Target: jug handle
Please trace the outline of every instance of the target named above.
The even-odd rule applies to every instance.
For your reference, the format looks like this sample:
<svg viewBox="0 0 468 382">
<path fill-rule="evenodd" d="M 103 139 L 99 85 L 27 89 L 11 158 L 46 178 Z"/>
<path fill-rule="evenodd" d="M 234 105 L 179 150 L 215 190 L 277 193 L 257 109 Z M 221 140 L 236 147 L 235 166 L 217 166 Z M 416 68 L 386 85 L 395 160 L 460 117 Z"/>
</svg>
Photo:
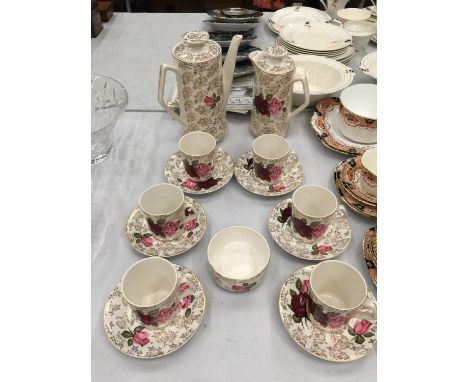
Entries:
<svg viewBox="0 0 468 382">
<path fill-rule="evenodd" d="M 296 82 L 301 82 L 302 84 L 303 89 L 304 93 L 304 102 L 293 111 L 293 112 L 289 113 L 288 117 L 287 118 L 287 122 L 288 122 L 299 113 L 305 109 L 308 106 L 309 102 L 309 92 L 308 83 L 306 77 L 302 77 L 298 78 L 294 78 L 292 85 Z"/>
<path fill-rule="evenodd" d="M 185 126 L 185 124 L 180 115 L 175 112 L 168 104 L 164 98 L 164 91 L 166 80 L 166 74 L 167 70 L 173 71 L 176 75 L 176 77 L 182 75 L 181 70 L 175 66 L 165 64 L 161 64 L 160 69 L 159 81 L 158 92 L 158 100 L 162 107 L 170 114 L 174 117 L 181 123 Z"/>
</svg>

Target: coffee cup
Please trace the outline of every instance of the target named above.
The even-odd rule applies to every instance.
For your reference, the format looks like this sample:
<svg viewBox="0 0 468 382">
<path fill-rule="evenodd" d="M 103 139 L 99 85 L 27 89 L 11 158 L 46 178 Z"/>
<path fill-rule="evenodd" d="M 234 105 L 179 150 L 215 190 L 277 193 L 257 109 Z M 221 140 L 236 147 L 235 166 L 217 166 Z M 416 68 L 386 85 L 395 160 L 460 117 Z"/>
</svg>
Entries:
<svg viewBox="0 0 468 382">
<path fill-rule="evenodd" d="M 139 202 L 139 207 L 145 216 L 150 229 L 158 240 L 165 241 L 173 240 L 179 237 L 184 231 L 184 207 L 185 197 L 183 192 L 178 186 L 166 183 L 152 186 L 145 190 L 141 196 Z"/>
<path fill-rule="evenodd" d="M 255 139 L 252 146 L 253 154 L 253 165 L 255 177 L 264 183 L 272 185 L 279 183 L 285 171 L 285 164 L 290 151 L 288 143 L 286 139 L 278 135 L 272 134 L 264 134 Z"/>
<path fill-rule="evenodd" d="M 361 157 L 361 172 L 360 185 L 363 192 L 376 197 L 377 195 L 377 148 L 373 147 L 365 151 Z"/>
<path fill-rule="evenodd" d="M 196 131 L 185 134 L 179 141 L 179 148 L 183 161 L 184 167 L 189 179 L 195 181 L 204 181 L 212 177 L 213 169 L 213 161 L 216 144 L 216 139 L 211 134 L 200 131 Z"/>
</svg>

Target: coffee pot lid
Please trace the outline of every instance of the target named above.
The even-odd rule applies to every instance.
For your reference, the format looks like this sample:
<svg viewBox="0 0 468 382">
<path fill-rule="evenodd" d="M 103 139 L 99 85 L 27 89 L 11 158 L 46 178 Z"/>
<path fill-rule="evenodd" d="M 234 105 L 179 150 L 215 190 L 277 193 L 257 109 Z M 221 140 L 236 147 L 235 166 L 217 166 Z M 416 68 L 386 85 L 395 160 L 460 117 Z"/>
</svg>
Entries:
<svg viewBox="0 0 468 382">
<path fill-rule="evenodd" d="M 212 40 L 210 40 L 208 32 L 199 30 L 186 32 L 182 37 L 182 41 L 175 46 L 173 50 L 173 56 L 178 60 L 191 63 L 199 63 L 211 60 L 221 54 L 221 48 L 219 44 Z"/>
<path fill-rule="evenodd" d="M 295 69 L 296 66 L 294 60 L 288 55 L 288 51 L 282 45 L 277 45 L 268 48 L 266 52 L 260 57 L 257 63 L 258 66 L 265 71 L 272 74 L 285 74 Z"/>
</svg>

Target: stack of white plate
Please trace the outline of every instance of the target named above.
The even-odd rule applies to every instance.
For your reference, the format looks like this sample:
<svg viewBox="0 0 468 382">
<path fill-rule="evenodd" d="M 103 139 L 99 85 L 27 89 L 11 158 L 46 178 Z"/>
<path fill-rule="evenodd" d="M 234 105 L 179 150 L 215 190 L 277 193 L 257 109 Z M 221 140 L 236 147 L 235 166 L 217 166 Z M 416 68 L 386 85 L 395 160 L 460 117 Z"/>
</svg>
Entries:
<svg viewBox="0 0 468 382">
<path fill-rule="evenodd" d="M 271 31 L 276 34 L 279 34 L 281 30 L 285 25 L 293 23 L 298 23 L 303 24 L 304 22 L 315 23 L 323 23 L 331 21 L 331 17 L 326 13 L 317 9 L 308 7 L 296 6 L 289 7 L 283 8 L 271 14 L 268 19 L 268 25 Z"/>
<path fill-rule="evenodd" d="M 314 55 L 330 58 L 345 64 L 349 63 L 354 53 L 354 49 L 352 45 L 352 36 L 344 29 L 336 25 L 329 23 L 294 23 L 285 25 L 281 30 L 277 39 L 277 43 L 285 47 L 290 53 Z"/>
<path fill-rule="evenodd" d="M 377 23 L 377 7 L 375 6 L 370 6 L 365 9 L 369 10 L 371 12 L 371 16 L 368 21 Z M 377 45 L 377 34 L 376 34 L 372 37 L 371 41 L 375 42 Z"/>
</svg>

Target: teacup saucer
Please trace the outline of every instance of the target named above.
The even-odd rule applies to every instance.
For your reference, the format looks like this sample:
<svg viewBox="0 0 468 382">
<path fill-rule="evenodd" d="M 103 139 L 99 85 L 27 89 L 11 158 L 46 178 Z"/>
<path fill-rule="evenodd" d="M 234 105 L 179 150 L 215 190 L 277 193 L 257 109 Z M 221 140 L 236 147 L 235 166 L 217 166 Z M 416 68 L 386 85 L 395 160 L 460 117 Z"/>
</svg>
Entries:
<svg viewBox="0 0 468 382">
<path fill-rule="evenodd" d="M 215 154 L 214 163 L 215 170 L 213 176 L 208 180 L 201 182 L 196 182 L 187 178 L 187 175 L 183 165 L 183 160 L 179 152 L 174 153 L 166 162 L 165 167 L 165 177 L 169 183 L 179 186 L 185 193 L 194 194 L 205 194 L 213 192 L 221 188 L 227 184 L 232 177 L 234 172 L 234 167 L 232 159 L 222 148 L 218 148 Z"/>
<path fill-rule="evenodd" d="M 373 283 L 377 286 L 377 226 L 368 229 L 365 234 L 362 244 L 364 260 L 365 260 L 369 275 Z"/>
<path fill-rule="evenodd" d="M 293 229 L 290 225 L 291 205 L 292 199 L 286 199 L 280 203 L 275 207 L 270 215 L 268 223 L 271 234 L 276 243 L 284 250 L 290 254 L 301 259 L 317 261 L 330 259 L 339 255 L 346 249 L 351 239 L 351 228 L 347 219 L 344 211 L 340 209 L 336 211 L 333 219 L 322 237 L 315 243 L 306 243 L 297 238 L 293 233 Z"/>
<path fill-rule="evenodd" d="M 171 323 L 160 329 L 149 329 L 143 326 L 139 318 L 125 303 L 122 298 L 121 287 L 121 281 L 116 285 L 107 300 L 104 309 L 104 329 L 108 338 L 117 349 L 130 356 L 138 358 L 155 358 L 167 355 L 177 350 L 187 343 L 201 324 L 205 311 L 205 294 L 201 282 L 193 272 L 187 268 L 179 265 L 175 265 L 179 279 L 185 281 L 179 285 L 179 290 L 183 290 L 183 297 L 178 303 L 178 313 Z"/>
<path fill-rule="evenodd" d="M 352 141 L 342 135 L 337 126 L 340 123 L 342 123 L 342 118 L 339 112 L 340 100 L 336 97 L 331 98 L 326 98 L 318 102 L 316 106 L 316 111 L 311 119 L 311 124 L 316 134 L 324 145 L 333 150 L 338 152 L 350 155 L 362 155 L 366 148 L 377 146 L 374 144 L 363 144 Z"/>
<path fill-rule="evenodd" d="M 311 354 L 319 358 L 330 361 L 339 362 L 347 362 L 356 360 L 368 354 L 376 344 L 377 321 L 370 321 L 353 318 L 350 320 L 346 328 L 341 331 L 335 332 L 325 329 L 319 324 L 308 319 L 306 313 L 302 307 L 294 311 L 296 304 L 293 303 L 292 298 L 306 292 L 304 290 L 304 281 L 308 279 L 314 265 L 309 265 L 294 272 L 287 278 L 281 289 L 279 299 L 279 308 L 281 319 L 288 333 L 298 345 Z M 374 297 L 369 290 L 367 295 L 375 301 Z"/>
<path fill-rule="evenodd" d="M 206 230 L 207 222 L 206 214 L 203 208 L 199 202 L 187 196 L 185 197 L 185 218 L 184 223 L 185 227 L 185 231 L 182 235 L 175 239 L 170 241 L 161 241 L 156 238 L 151 231 L 143 214 L 138 207 L 130 214 L 127 224 L 126 229 L 127 238 L 131 246 L 137 251 L 144 255 L 149 256 L 172 257 L 187 251 L 197 244 L 204 234 Z"/>
<path fill-rule="evenodd" d="M 341 185 L 345 188 L 351 193 L 353 197 L 368 205 L 377 206 L 377 198 L 374 196 L 366 193 L 362 191 L 360 184 L 360 180 L 362 175 L 361 156 L 357 156 L 343 161 L 337 166 L 336 171 L 337 176 L 340 181 Z"/>
<path fill-rule="evenodd" d="M 334 176 L 335 181 L 335 185 L 337 189 L 339 195 L 342 200 L 350 209 L 359 214 L 366 217 L 377 218 L 377 209 L 376 205 L 372 205 L 359 200 L 348 190 L 343 186 L 340 180 L 339 175 L 337 171 L 341 170 L 339 166 L 335 171 Z"/>
<path fill-rule="evenodd" d="M 302 182 L 304 177 L 303 168 L 296 154 L 292 149 L 286 161 L 285 169 L 286 170 L 281 182 L 273 186 L 262 182 L 255 177 L 253 169 L 253 155 L 252 150 L 250 150 L 243 154 L 236 162 L 234 170 L 236 178 L 240 185 L 249 191 L 255 194 L 265 196 L 277 196 L 289 193 L 295 190 Z"/>
</svg>

